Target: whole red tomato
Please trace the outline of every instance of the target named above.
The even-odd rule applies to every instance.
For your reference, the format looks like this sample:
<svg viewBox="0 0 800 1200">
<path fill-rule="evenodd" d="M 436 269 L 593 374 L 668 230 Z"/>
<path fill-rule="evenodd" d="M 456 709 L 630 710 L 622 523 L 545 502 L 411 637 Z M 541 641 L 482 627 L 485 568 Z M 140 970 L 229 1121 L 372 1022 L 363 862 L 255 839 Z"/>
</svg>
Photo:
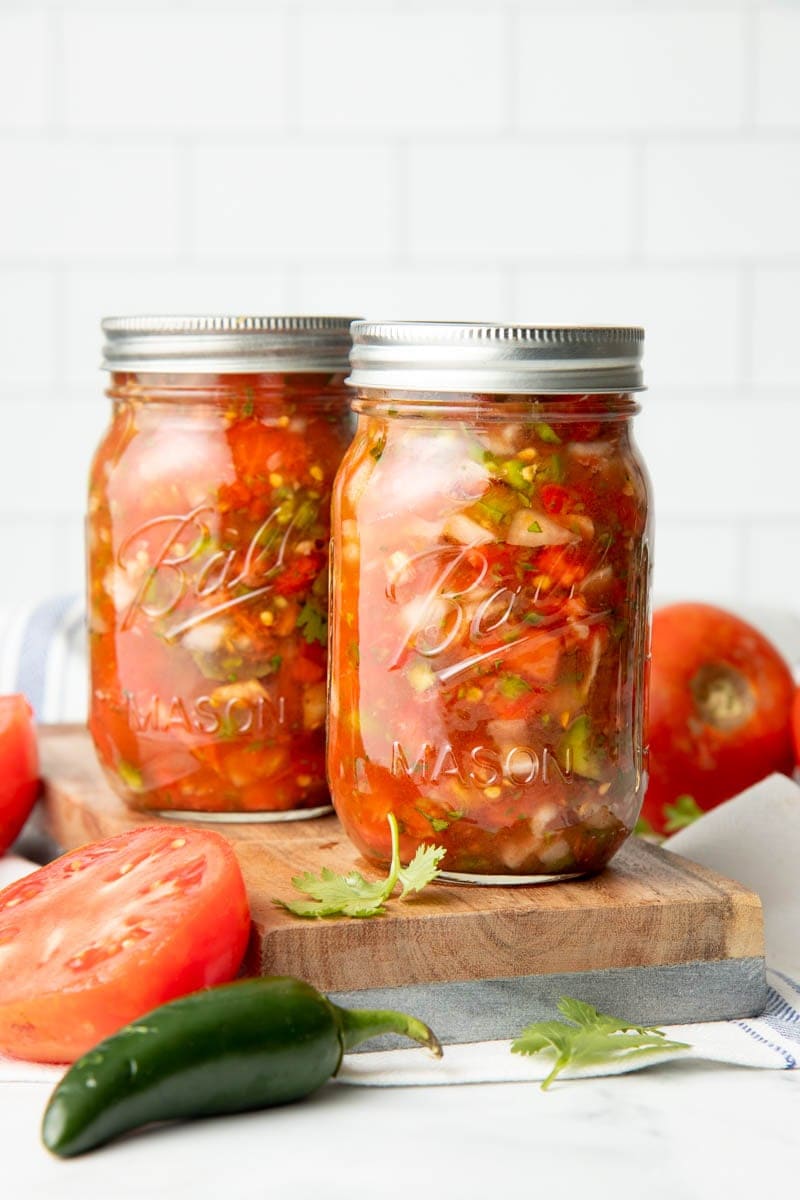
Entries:
<svg viewBox="0 0 800 1200">
<path fill-rule="evenodd" d="M 17 837 L 36 799 L 39 785 L 39 769 L 36 736 L 32 710 L 22 695 L 0 696 L 0 853 L 4 853 Z"/>
<path fill-rule="evenodd" d="M 649 718 L 650 779 L 641 816 L 658 832 L 670 832 L 699 812 L 709 810 L 770 773 L 792 770 L 791 704 L 794 687 L 790 669 L 774 646 L 750 624 L 726 611 L 706 604 L 684 603 L 665 607 L 654 613 Z"/>
<path fill-rule="evenodd" d="M 792 719 L 794 739 L 795 762 L 800 767 L 800 687 L 795 693 L 792 709 Z"/>
</svg>

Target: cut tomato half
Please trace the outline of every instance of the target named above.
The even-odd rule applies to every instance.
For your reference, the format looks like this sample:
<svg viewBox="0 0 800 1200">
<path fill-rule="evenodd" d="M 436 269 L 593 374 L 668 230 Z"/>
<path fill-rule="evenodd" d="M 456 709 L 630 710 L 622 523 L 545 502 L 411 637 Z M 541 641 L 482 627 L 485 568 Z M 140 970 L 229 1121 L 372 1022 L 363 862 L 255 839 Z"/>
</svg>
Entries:
<svg viewBox="0 0 800 1200">
<path fill-rule="evenodd" d="M 220 834 L 177 826 L 156 828 L 145 827 L 74 850 L 0 892 L 0 1052 L 37 1061 L 70 1062 L 106 1036 L 160 1004 L 193 991 L 230 980 L 237 974 L 248 942 L 250 919 L 244 882 L 232 847 Z"/>
</svg>

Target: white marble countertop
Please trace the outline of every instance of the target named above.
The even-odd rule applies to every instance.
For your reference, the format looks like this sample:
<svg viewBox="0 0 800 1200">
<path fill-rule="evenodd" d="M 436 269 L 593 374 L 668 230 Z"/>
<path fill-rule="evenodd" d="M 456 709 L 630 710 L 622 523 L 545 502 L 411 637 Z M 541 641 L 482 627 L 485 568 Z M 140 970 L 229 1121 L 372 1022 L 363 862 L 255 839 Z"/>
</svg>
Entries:
<svg viewBox="0 0 800 1200">
<path fill-rule="evenodd" d="M 80 1159 L 63 1162 L 52 1158 L 39 1143 L 38 1127 L 50 1088 L 45 1084 L 9 1083 L 0 1085 L 0 1175 L 3 1197 L 33 1200 L 218 1200 L 220 1196 L 296 1200 L 357 1200 L 363 1198 L 496 1197 L 504 1191 L 523 1197 L 545 1193 L 605 1200 L 735 1200 L 761 1196 L 779 1186 L 796 1187 L 800 1118 L 800 1071 L 767 1071 L 685 1062 L 622 1076 L 565 1082 L 543 1094 L 535 1083 L 476 1085 L 454 1087 L 362 1089 L 333 1084 L 300 1104 L 271 1111 L 180 1125 L 132 1137 Z"/>
</svg>

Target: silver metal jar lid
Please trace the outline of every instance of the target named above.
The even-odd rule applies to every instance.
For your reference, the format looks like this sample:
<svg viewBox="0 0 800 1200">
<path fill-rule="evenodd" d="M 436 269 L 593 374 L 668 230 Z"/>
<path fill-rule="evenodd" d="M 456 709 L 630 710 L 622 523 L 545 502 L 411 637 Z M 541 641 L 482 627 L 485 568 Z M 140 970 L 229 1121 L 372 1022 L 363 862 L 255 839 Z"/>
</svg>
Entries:
<svg viewBox="0 0 800 1200">
<path fill-rule="evenodd" d="M 110 371 L 165 374 L 182 373 L 339 372 L 347 370 L 352 318 L 323 316 L 133 316 L 105 318 L 101 324 L 104 335 L 102 367 Z"/>
<path fill-rule="evenodd" d="M 643 389 L 642 364 L 644 332 L 640 327 L 582 327 L 423 322 L 377 322 L 358 320 L 352 326 L 351 372 L 347 382 L 355 388 L 395 389 L 407 391 L 516 394 L 613 393 Z"/>
</svg>

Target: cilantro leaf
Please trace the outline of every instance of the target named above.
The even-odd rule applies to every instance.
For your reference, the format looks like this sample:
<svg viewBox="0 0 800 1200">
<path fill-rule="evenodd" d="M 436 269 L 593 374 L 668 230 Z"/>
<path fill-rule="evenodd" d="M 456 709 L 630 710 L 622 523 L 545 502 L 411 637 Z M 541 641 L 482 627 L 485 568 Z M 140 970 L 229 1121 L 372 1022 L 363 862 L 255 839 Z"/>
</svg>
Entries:
<svg viewBox="0 0 800 1200">
<path fill-rule="evenodd" d="M 621 1025 L 613 1018 L 600 1014 L 596 1008 L 578 999 L 564 996 L 560 1000 L 558 1004 L 558 1011 L 568 1020 L 580 1026 L 587 1027 L 603 1022 L 610 1021 L 613 1028 L 622 1029 L 628 1026 Z"/>
<path fill-rule="evenodd" d="M 689 1049 L 687 1044 L 668 1040 L 662 1031 L 654 1027 L 638 1026 L 601 1012 L 576 998 L 562 997 L 558 1005 L 559 1011 L 567 1020 L 537 1022 L 527 1027 L 511 1045 L 512 1052 L 531 1056 L 543 1052 L 555 1057 L 553 1068 L 541 1086 L 544 1091 L 565 1068 L 585 1068 Z"/>
<path fill-rule="evenodd" d="M 695 800 L 691 795 L 685 794 L 677 797 L 673 805 L 664 805 L 664 811 L 665 821 L 664 828 L 667 833 L 672 833 L 688 826 L 704 814 Z"/>
<path fill-rule="evenodd" d="M 398 879 L 402 887 L 401 898 L 412 892 L 419 892 L 439 874 L 438 865 L 444 857 L 446 852 L 444 848 L 432 845 L 423 845 L 418 847 L 415 855 L 407 867 L 398 869 Z"/>
<path fill-rule="evenodd" d="M 401 885 L 401 900 L 412 892 L 418 892 L 439 875 L 438 864 L 445 855 L 444 848 L 428 845 L 420 846 L 411 862 L 405 869 L 401 866 L 399 854 L 399 833 L 396 818 L 389 812 L 387 819 L 390 826 L 392 845 L 392 857 L 388 876 L 383 880 L 368 882 L 359 871 L 353 870 L 344 875 L 338 875 L 329 868 L 323 867 L 318 877 L 309 872 L 292 878 L 293 887 L 311 899 L 289 901 L 275 898 L 274 903 L 301 918 L 323 918 L 333 916 L 368 918 L 385 914 L 385 905 L 399 881 Z"/>
<path fill-rule="evenodd" d="M 658 834 L 657 836 L 651 823 L 645 817 L 639 817 L 635 824 L 633 832 L 637 836 L 654 840 L 657 838 L 661 840 Z"/>
<path fill-rule="evenodd" d="M 384 913 L 384 881 L 369 882 L 356 870 L 342 876 L 323 866 L 319 878 L 308 872 L 291 880 L 297 890 L 313 899 L 305 901 L 279 902 L 297 916 L 316 917 L 340 914 L 357 917 L 367 917 Z"/>
<path fill-rule="evenodd" d="M 562 997 L 558 1005 L 559 1012 L 568 1020 L 584 1028 L 601 1030 L 605 1032 L 619 1032 L 634 1031 L 642 1035 L 654 1032 L 653 1028 L 634 1025 L 609 1015 L 600 1013 L 597 1009 L 587 1003 L 577 999 L 568 997 Z M 656 1030 L 659 1036 L 664 1036 Z"/>
<path fill-rule="evenodd" d="M 305 603 L 297 618 L 297 625 L 307 643 L 316 641 L 324 645 L 327 641 L 327 632 L 328 624 L 326 614 L 314 603 L 313 599 L 309 599 Z"/>
</svg>

